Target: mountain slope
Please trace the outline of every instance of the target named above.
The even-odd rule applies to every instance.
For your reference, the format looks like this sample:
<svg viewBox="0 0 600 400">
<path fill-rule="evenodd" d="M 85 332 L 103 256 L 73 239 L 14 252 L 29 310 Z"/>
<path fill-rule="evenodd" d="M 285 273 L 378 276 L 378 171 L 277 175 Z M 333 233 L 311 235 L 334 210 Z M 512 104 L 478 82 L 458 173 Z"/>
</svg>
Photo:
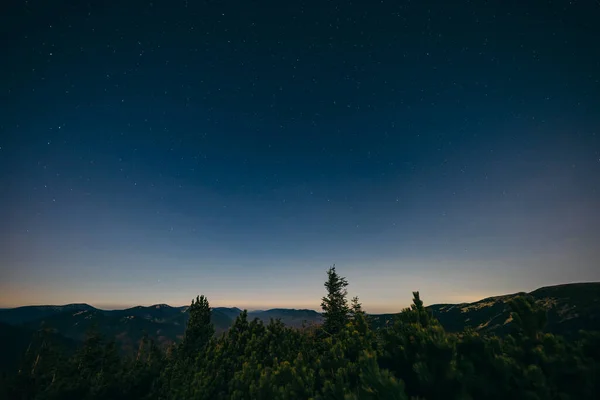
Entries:
<svg viewBox="0 0 600 400">
<path fill-rule="evenodd" d="M 0 309 L 0 322 L 2 322 L 13 325 L 25 323 L 44 318 L 66 311 L 75 312 L 94 309 L 95 308 L 87 304 L 69 304 L 67 305 L 58 306 L 52 305 L 30 306 L 26 306 L 9 309 Z"/>
<path fill-rule="evenodd" d="M 0 322 L 25 328 L 27 333 L 45 327 L 67 338 L 79 341 L 83 339 L 87 331 L 94 326 L 104 335 L 116 339 L 124 351 L 130 351 L 136 348 L 139 341 L 145 333 L 160 344 L 166 345 L 182 338 L 189 315 L 186 307 L 173 307 L 161 304 L 148 307 L 140 306 L 122 310 L 100 310 L 86 304 L 73 304 L 62 306 L 31 306 L 0 310 Z M 567 335 L 575 334 L 581 329 L 600 331 L 600 283 L 584 283 L 544 287 L 529 293 L 541 305 L 546 308 L 548 317 L 547 331 Z M 458 332 L 470 327 L 485 333 L 505 334 L 511 330 L 510 312 L 507 302 L 520 293 L 487 298 L 473 303 L 432 305 L 428 307 L 448 332 Z M 248 312 L 249 319 L 257 318 L 267 323 L 272 319 L 280 319 L 285 324 L 292 327 L 322 323 L 322 315 L 314 310 L 273 309 Z M 217 335 L 227 330 L 242 311 L 238 308 L 214 307 L 212 311 L 212 320 Z M 391 323 L 397 314 L 369 315 L 374 328 L 381 328 Z"/>
<path fill-rule="evenodd" d="M 322 323 L 322 318 L 321 314 L 313 310 L 303 309 L 298 310 L 296 309 L 270 309 L 272 310 L 261 311 L 257 311 L 249 313 L 249 318 L 252 319 L 257 318 L 267 324 L 272 319 L 280 319 L 284 324 L 292 327 L 299 328 L 305 324 L 314 323 L 318 324 Z"/>
<path fill-rule="evenodd" d="M 107 337 L 115 338 L 125 352 L 136 348 L 139 341 L 145 334 L 160 344 L 166 345 L 182 338 L 188 318 L 187 307 L 173 307 L 162 304 L 148 307 L 138 306 L 123 310 L 100 310 L 86 304 L 79 305 L 53 306 L 29 306 L 12 309 L 0 310 L 0 322 L 24 328 L 30 333 L 42 328 L 50 330 L 72 340 L 81 341 L 89 330 L 94 328 Z M 241 311 L 235 308 L 213 308 L 212 313 L 212 320 L 217 333 L 221 333 L 228 329 Z"/>
<path fill-rule="evenodd" d="M 538 304 L 547 310 L 547 332 L 564 335 L 573 335 L 582 329 L 587 330 L 600 331 L 600 283 L 574 283 L 540 288 L 528 294 L 534 298 Z M 511 329 L 510 309 L 507 303 L 524 292 L 487 298 L 473 303 L 449 304 L 436 304 L 428 307 L 448 332 L 458 332 L 470 327 L 480 332 L 497 334 L 501 335 L 508 333 Z M 371 315 L 374 327 L 380 328 L 390 324 L 397 314 Z"/>
<path fill-rule="evenodd" d="M 548 309 L 548 323 L 554 333 L 565 335 L 582 330 L 600 331 L 600 283 L 578 283 L 580 284 L 560 285 L 540 288 L 530 293 L 538 302 L 545 304 Z"/>
</svg>

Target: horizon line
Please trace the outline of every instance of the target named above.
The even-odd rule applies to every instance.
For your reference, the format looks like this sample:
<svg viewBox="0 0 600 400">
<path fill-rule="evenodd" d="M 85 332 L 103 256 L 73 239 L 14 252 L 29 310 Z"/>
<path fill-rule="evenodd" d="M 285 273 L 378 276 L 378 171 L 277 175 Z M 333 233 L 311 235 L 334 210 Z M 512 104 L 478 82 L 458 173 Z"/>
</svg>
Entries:
<svg viewBox="0 0 600 400">
<path fill-rule="evenodd" d="M 49 303 L 43 304 L 38 303 L 15 305 L 0 305 L 0 309 L 4 310 L 25 307 L 63 307 L 71 305 L 86 305 L 102 311 L 120 311 L 138 307 L 147 307 L 166 306 L 174 308 L 179 308 L 188 307 L 190 304 L 178 305 L 173 305 L 165 303 L 155 303 L 146 305 L 142 304 L 130 305 L 124 305 L 98 304 L 97 306 L 86 302 L 73 302 L 62 304 L 53 304 Z M 437 305 L 450 305 L 469 304 L 501 296 L 508 296 L 523 293 L 531 293 L 537 290 L 553 287 L 582 284 L 600 284 L 600 281 L 577 281 L 575 282 L 562 283 L 553 285 L 544 285 L 530 291 L 520 291 L 481 297 L 476 300 L 450 303 L 442 302 L 438 302 L 426 305 L 426 307 Z M 320 307 L 315 308 L 305 304 L 292 307 L 264 306 L 243 307 L 228 305 L 219 305 L 211 306 L 211 308 L 236 308 L 250 312 L 265 311 L 276 309 L 313 310 L 311 311 L 322 312 Z M 411 304 L 398 307 L 401 309 L 395 312 L 400 312 Z M 371 308 L 382 308 L 381 306 L 367 307 L 362 306 L 364 309 Z M 383 314 L 390 312 L 381 312 Z"/>
</svg>

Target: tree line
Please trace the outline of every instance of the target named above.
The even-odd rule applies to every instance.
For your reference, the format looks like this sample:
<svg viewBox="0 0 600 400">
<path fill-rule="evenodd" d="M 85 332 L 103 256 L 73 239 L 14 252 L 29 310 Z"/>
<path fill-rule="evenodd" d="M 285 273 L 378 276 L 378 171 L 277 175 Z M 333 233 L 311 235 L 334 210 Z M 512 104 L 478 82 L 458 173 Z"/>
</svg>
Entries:
<svg viewBox="0 0 600 400">
<path fill-rule="evenodd" d="M 17 371 L 3 376 L 0 385 L 0 398 L 13 400 L 120 399 L 240 399 L 388 399 L 392 400 L 445 399 L 528 399 L 600 399 L 600 333 L 583 331 L 576 339 L 570 340 L 544 332 L 546 315 L 529 295 L 519 296 L 510 301 L 513 332 L 505 337 L 482 335 L 471 329 L 458 333 L 448 333 L 424 306 L 418 292 L 414 292 L 413 304 L 401 312 L 393 323 L 385 328 L 374 330 L 357 297 L 348 301 L 347 280 L 332 267 L 327 271 L 326 294 L 322 299 L 324 324 L 300 329 L 288 328 L 277 319 L 265 324 L 258 319 L 250 320 L 246 311 L 242 312 L 228 331 L 217 337 L 214 333 L 209 302 L 203 295 L 194 299 L 189 309 L 189 319 L 183 339 L 165 350 L 145 336 L 134 355 L 120 355 L 115 342 L 91 331 L 81 346 L 74 352 L 65 351 L 43 340 L 44 331 L 37 332 L 40 345 L 28 349 Z"/>
</svg>

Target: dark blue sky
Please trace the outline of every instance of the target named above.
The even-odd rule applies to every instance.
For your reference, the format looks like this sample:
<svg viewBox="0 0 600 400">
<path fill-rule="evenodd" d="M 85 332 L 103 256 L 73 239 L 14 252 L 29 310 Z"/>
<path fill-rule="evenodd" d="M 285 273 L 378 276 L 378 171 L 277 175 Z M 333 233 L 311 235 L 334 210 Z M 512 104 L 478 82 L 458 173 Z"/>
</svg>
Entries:
<svg viewBox="0 0 600 400">
<path fill-rule="evenodd" d="M 333 262 L 350 281 L 350 294 L 360 296 L 368 312 L 397 310 L 409 301 L 412 290 L 420 290 L 427 303 L 465 301 L 552 284 L 600 279 L 600 47 L 600 4 L 590 1 L 383 2 L 113 1 L 39 1 L 9 2 L 0 14 L 3 62 L 0 77 L 0 306 L 40 303 L 84 302 L 107 307 L 160 303 L 185 304 L 199 292 L 207 295 L 212 304 L 257 308 L 281 306 L 318 308 L 326 270 Z"/>
</svg>

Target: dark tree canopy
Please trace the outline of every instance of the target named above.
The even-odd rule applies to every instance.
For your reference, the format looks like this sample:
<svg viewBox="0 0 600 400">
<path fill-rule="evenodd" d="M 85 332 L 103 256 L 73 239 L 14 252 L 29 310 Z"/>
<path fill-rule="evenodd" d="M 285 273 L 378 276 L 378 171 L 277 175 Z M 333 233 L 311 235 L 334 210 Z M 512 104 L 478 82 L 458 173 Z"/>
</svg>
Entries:
<svg viewBox="0 0 600 400">
<path fill-rule="evenodd" d="M 211 339 L 215 332 L 214 327 L 211 321 L 211 311 L 209 303 L 206 297 L 202 295 L 193 300 L 188 310 L 189 314 L 189 319 L 183 340 L 181 346 L 181 350 L 185 355 L 193 357 L 201 351 Z"/>
<path fill-rule="evenodd" d="M 568 339 L 544 332 L 546 314 L 531 297 L 519 296 L 509 302 L 515 329 L 512 334 L 502 337 L 481 335 L 473 329 L 448 334 L 424 304 L 418 292 L 413 292 L 413 304 L 401 312 L 390 326 L 374 331 L 356 296 L 349 306 L 346 299 L 348 282 L 332 267 L 327 271 L 326 296 L 322 299 L 325 321 L 321 327 L 294 329 L 275 319 L 266 324 L 257 319 L 249 320 L 246 310 L 241 313 L 227 332 L 215 337 L 208 300 L 199 295 L 188 308 L 190 314 L 184 337 L 179 344 L 163 350 L 146 335 L 142 338 L 133 354 L 119 354 L 114 342 L 92 330 L 76 352 L 70 352 L 54 344 L 48 331 L 42 330 L 36 334 L 20 365 L 13 373 L 0 376 L 0 399 L 31 400 L 127 399 L 160 400 L 200 399 L 211 400 L 242 399 L 344 399 L 348 400 L 371 399 L 409 400 L 526 399 L 597 400 L 600 389 L 600 332 L 582 332 L 578 339 Z"/>
</svg>

